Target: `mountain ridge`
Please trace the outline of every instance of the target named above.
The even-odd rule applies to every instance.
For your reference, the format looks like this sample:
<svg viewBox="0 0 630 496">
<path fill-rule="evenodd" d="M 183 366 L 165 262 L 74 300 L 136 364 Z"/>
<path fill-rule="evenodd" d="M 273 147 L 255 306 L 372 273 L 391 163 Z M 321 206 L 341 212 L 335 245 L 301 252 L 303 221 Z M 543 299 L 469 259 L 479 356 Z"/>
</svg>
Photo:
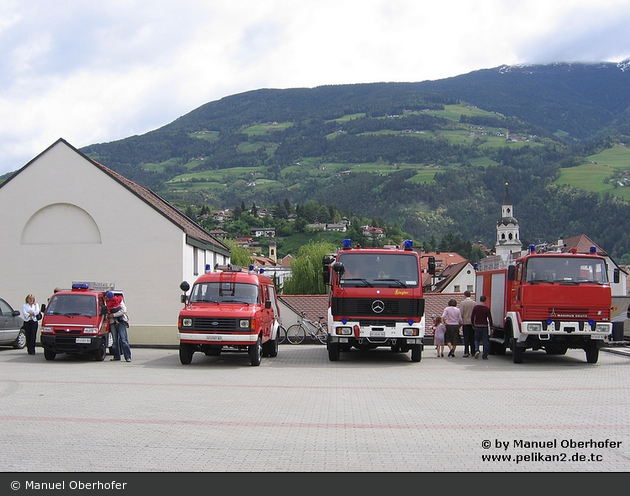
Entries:
<svg viewBox="0 0 630 496">
<path fill-rule="evenodd" d="M 399 83 L 372 83 L 284 89 L 265 88 L 228 96 L 203 105 L 150 133 L 82 148 L 82 152 L 175 203 L 223 207 L 244 202 L 270 206 L 288 199 L 296 205 L 313 199 L 397 224 L 419 240 L 452 232 L 491 244 L 505 182 L 509 182 L 519 221 L 537 227 L 525 235 L 531 238 L 568 236 L 584 232 L 610 252 L 621 256 L 630 252 L 626 221 L 612 227 L 612 235 L 593 225 L 588 213 L 576 220 L 556 200 L 588 203 L 593 211 L 628 218 L 624 201 L 552 184 L 563 169 L 585 163 L 585 157 L 621 141 L 630 133 L 630 73 L 627 62 L 619 63 L 502 66 L 435 81 Z M 540 211 L 532 217 L 529 208 L 520 208 L 535 202 Z M 519 135 L 520 142 L 512 141 L 506 136 Z"/>
</svg>

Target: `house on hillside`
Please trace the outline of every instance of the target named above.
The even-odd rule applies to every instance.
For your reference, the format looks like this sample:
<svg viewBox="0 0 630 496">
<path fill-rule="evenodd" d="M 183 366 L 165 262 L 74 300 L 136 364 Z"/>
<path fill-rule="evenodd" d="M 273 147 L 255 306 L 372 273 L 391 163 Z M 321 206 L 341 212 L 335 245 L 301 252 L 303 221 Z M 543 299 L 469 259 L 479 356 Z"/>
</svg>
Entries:
<svg viewBox="0 0 630 496">
<path fill-rule="evenodd" d="M 1 232 L 0 243 L 0 294 L 16 307 L 23 302 L 26 294 L 33 293 L 39 303 L 45 303 L 55 287 L 70 288 L 73 281 L 113 282 L 124 293 L 130 319 L 129 339 L 131 344 L 177 344 L 177 316 L 181 308 L 179 284 L 185 280 L 191 283 L 209 267 L 230 262 L 230 250 L 227 246 L 160 197 L 83 154 L 63 139 L 59 139 L 0 185 Z"/>
</svg>

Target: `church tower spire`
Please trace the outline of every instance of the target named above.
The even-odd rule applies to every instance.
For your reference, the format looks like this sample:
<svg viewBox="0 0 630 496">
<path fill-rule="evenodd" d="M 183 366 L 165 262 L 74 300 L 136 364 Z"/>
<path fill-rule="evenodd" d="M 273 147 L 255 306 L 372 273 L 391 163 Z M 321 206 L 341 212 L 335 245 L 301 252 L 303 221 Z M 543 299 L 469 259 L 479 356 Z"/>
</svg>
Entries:
<svg viewBox="0 0 630 496">
<path fill-rule="evenodd" d="M 514 216 L 513 209 L 513 204 L 509 192 L 509 183 L 505 182 L 505 194 L 502 206 L 502 215 L 501 220 L 497 222 L 497 238 L 495 246 L 495 252 L 505 260 L 509 258 L 511 253 L 515 253 L 520 252 L 522 248 L 522 244 L 520 240 L 519 224 Z"/>
</svg>

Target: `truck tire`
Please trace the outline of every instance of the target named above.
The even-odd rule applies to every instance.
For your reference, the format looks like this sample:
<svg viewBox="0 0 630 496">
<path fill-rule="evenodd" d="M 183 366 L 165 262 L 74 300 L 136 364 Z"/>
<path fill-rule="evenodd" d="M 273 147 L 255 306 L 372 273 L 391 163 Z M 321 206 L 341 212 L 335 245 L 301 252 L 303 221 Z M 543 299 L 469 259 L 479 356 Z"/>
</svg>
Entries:
<svg viewBox="0 0 630 496">
<path fill-rule="evenodd" d="M 517 346 L 515 343 L 512 349 L 513 359 L 513 363 L 518 364 L 522 363 L 525 350 L 525 347 Z"/>
<path fill-rule="evenodd" d="M 50 350 L 45 348 L 44 351 L 44 356 L 46 360 L 51 361 L 55 359 L 56 355 L 56 353 Z"/>
<path fill-rule="evenodd" d="M 187 343 L 180 343 L 179 350 L 179 355 L 181 364 L 187 365 L 191 363 L 194 352 L 194 345 Z"/>
<path fill-rule="evenodd" d="M 597 363 L 599 355 L 599 349 L 596 342 L 592 340 L 587 343 L 585 348 L 586 356 L 587 363 Z"/>
<path fill-rule="evenodd" d="M 340 356 L 340 348 L 338 343 L 328 343 L 327 348 L 328 346 L 328 353 L 329 361 L 338 361 Z"/>
<path fill-rule="evenodd" d="M 262 345 L 260 336 L 259 336 L 256 343 L 248 347 L 248 352 L 250 359 L 250 364 L 253 366 L 259 366 L 261 362 L 262 354 Z"/>
<path fill-rule="evenodd" d="M 107 354 L 107 339 L 106 337 L 101 339 L 99 345 L 98 349 L 94 350 L 93 354 L 95 361 L 104 361 L 105 357 Z"/>
<path fill-rule="evenodd" d="M 270 357 L 276 357 L 278 354 L 278 339 L 276 338 L 277 339 L 266 341 L 268 342 L 263 345 L 263 356 Z"/>
<path fill-rule="evenodd" d="M 420 362 L 422 357 L 422 345 L 420 344 L 414 344 L 416 345 L 411 345 L 411 361 L 414 362 Z"/>
</svg>

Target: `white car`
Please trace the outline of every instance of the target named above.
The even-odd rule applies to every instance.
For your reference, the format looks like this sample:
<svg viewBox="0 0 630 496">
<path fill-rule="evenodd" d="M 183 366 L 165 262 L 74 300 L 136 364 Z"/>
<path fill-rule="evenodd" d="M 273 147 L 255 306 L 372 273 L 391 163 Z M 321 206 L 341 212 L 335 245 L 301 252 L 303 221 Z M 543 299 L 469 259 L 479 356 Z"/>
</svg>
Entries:
<svg viewBox="0 0 630 496">
<path fill-rule="evenodd" d="M 12 306 L 4 299 L 0 298 L 0 346 L 11 346 L 17 349 L 23 349 L 26 344 L 26 337 L 25 332 L 22 326 L 24 322 L 22 318 L 19 310 L 14 310 Z"/>
</svg>

